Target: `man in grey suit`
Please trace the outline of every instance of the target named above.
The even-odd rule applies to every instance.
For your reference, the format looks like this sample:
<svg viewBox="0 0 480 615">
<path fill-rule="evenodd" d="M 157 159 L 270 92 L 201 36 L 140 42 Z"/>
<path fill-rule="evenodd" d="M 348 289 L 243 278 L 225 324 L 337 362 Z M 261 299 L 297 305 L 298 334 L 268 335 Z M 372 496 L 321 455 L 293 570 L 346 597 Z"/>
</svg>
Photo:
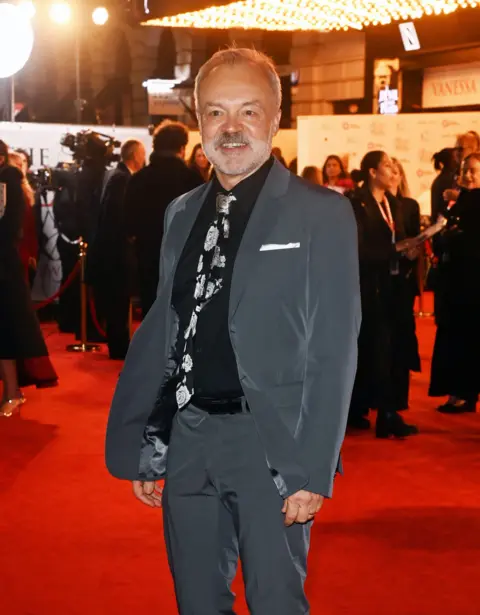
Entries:
<svg viewBox="0 0 480 615">
<path fill-rule="evenodd" d="M 107 465 L 113 476 L 132 481 L 135 495 L 148 506 L 163 506 L 165 537 L 180 615 L 232 614 L 234 597 L 229 588 L 241 558 L 248 604 L 252 615 L 303 615 L 310 612 L 304 588 L 311 521 L 330 495 L 343 440 L 356 367 L 360 306 L 356 226 L 349 201 L 335 192 L 308 184 L 292 174 L 271 157 L 272 139 L 279 127 L 281 94 L 280 81 L 270 60 L 261 53 L 241 48 L 217 52 L 198 72 L 195 95 L 204 151 L 216 170 L 212 182 L 176 199 L 167 210 L 160 259 L 160 278 L 156 302 L 133 339 L 114 398 L 109 420 L 106 449 Z M 166 478 L 163 492 L 157 481 Z"/>
</svg>

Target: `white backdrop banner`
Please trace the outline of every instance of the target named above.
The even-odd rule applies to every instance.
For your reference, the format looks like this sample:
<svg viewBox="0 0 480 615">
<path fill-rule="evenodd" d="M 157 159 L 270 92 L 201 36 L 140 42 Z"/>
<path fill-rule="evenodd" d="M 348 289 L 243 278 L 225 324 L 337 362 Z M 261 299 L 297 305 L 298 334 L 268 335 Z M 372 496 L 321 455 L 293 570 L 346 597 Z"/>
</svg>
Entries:
<svg viewBox="0 0 480 615">
<path fill-rule="evenodd" d="M 122 142 L 130 138 L 135 138 L 141 140 L 150 154 L 152 143 L 152 139 L 146 127 L 88 126 L 53 124 L 20 123 L 0 122 L 0 138 L 11 148 L 23 148 L 32 153 L 34 167 L 48 166 L 55 167 L 58 162 L 72 162 L 72 156 L 70 150 L 60 145 L 61 138 L 67 133 L 75 134 L 81 130 L 89 129 L 113 137 Z M 289 162 L 296 156 L 297 146 L 296 130 L 280 130 L 278 134 L 274 139 L 274 146 L 280 147 L 285 158 Z M 201 141 L 198 131 L 190 131 L 187 152 L 187 158 L 192 148 Z"/>
<path fill-rule="evenodd" d="M 422 213 L 429 215 L 430 211 L 430 186 L 436 174 L 431 160 L 434 153 L 446 147 L 453 147 L 458 135 L 469 130 L 480 132 L 480 113 L 433 113 L 429 114 L 402 114 L 394 116 L 367 115 L 351 116 L 309 116 L 299 117 L 297 122 L 298 142 L 298 165 L 299 173 L 307 164 L 322 167 L 327 155 L 336 154 L 348 161 L 348 170 L 359 168 L 360 162 L 365 153 L 374 150 L 384 150 L 391 156 L 398 158 L 404 166 L 413 197 L 420 201 Z"/>
</svg>

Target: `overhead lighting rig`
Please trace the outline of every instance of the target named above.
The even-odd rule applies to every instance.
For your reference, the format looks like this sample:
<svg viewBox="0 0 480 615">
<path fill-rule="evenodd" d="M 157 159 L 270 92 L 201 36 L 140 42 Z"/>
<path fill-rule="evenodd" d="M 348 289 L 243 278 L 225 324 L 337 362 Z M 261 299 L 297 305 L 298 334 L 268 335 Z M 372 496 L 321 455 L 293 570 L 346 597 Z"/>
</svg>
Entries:
<svg viewBox="0 0 480 615">
<path fill-rule="evenodd" d="M 367 26 L 384 25 L 397 21 L 408 21 L 418 19 L 424 16 L 447 14 L 452 13 L 461 8 L 475 8 L 480 4 L 480 0 L 244 0 L 221 6 L 214 6 L 201 10 L 144 21 L 142 25 L 165 27 L 211 29 L 255 29 L 275 31 L 305 31 L 360 30 Z"/>
</svg>

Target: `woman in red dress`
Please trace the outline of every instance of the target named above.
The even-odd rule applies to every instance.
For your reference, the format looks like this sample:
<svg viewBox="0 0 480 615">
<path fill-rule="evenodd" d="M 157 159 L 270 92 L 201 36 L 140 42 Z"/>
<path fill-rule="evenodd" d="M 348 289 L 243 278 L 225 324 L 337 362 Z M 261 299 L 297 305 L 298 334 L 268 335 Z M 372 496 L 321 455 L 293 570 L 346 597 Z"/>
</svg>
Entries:
<svg viewBox="0 0 480 615">
<path fill-rule="evenodd" d="M 356 187 L 349 176 L 340 157 L 336 155 L 329 155 L 327 158 L 323 166 L 322 172 L 323 180 L 323 185 L 342 194 L 352 191 Z"/>
</svg>

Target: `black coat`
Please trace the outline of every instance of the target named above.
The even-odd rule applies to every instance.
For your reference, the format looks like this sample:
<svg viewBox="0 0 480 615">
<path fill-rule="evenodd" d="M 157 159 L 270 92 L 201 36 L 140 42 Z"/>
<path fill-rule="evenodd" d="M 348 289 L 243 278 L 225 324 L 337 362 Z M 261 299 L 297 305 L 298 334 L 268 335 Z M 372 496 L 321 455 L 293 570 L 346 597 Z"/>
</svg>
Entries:
<svg viewBox="0 0 480 615">
<path fill-rule="evenodd" d="M 454 395 L 464 399 L 475 397 L 480 391 L 480 317 L 480 188 L 469 191 L 462 191 L 455 205 L 448 211 L 448 225 L 439 238 L 439 244 L 441 248 L 439 270 L 439 289 L 441 310 L 437 317 L 438 325 L 432 362 L 431 384 L 429 394 L 433 396 Z"/>
<path fill-rule="evenodd" d="M 447 203 L 444 199 L 443 194 L 445 190 L 454 188 L 456 184 L 455 177 L 455 172 L 446 170 L 442 170 L 442 172 L 433 180 L 431 188 L 431 216 L 432 222 L 435 222 L 439 214 L 445 211 Z"/>
<path fill-rule="evenodd" d="M 398 255 L 392 242 L 392 232 L 382 216 L 378 205 L 370 192 L 364 188 L 352 194 L 351 200 L 358 225 L 361 294 L 362 304 L 362 324 L 359 339 L 359 354 L 358 367 L 352 403 L 359 408 L 376 408 L 387 411 L 400 410 L 408 406 L 402 378 L 396 376 L 419 367 L 415 360 L 411 334 L 413 316 L 405 274 L 406 264 Z M 387 195 L 396 229 L 396 242 L 406 237 L 401 203 L 391 195 Z M 391 266 L 397 262 L 400 270 L 399 275 L 391 275 Z"/>
<path fill-rule="evenodd" d="M 94 283 L 98 282 L 103 283 L 112 279 L 123 279 L 127 273 L 128 251 L 127 233 L 125 215 L 125 197 L 128 185 L 132 177 L 131 173 L 124 163 L 120 162 L 115 170 L 110 172 L 103 192 L 100 207 L 100 213 L 94 238 L 88 252 L 88 276 L 89 282 Z"/>
<path fill-rule="evenodd" d="M 175 199 L 181 195 L 190 191 L 203 183 L 199 175 L 187 167 L 182 159 L 172 156 L 163 156 L 153 152 L 150 159 L 150 164 L 134 175 L 129 183 L 126 193 L 125 202 L 126 222 L 128 236 L 135 237 L 136 252 L 140 268 L 158 270 L 159 257 L 164 228 L 164 217 L 167 206 Z"/>
</svg>

